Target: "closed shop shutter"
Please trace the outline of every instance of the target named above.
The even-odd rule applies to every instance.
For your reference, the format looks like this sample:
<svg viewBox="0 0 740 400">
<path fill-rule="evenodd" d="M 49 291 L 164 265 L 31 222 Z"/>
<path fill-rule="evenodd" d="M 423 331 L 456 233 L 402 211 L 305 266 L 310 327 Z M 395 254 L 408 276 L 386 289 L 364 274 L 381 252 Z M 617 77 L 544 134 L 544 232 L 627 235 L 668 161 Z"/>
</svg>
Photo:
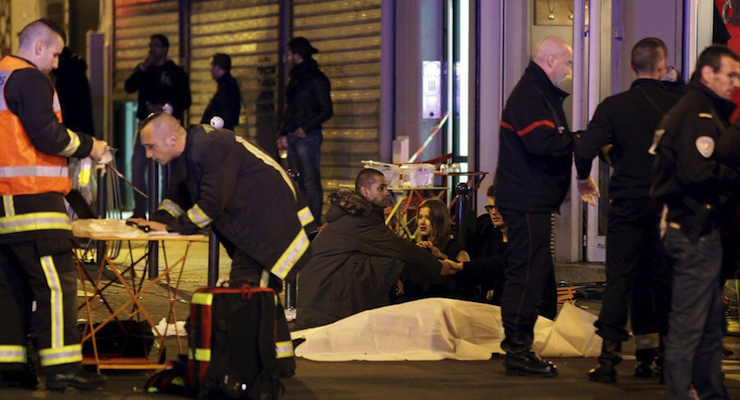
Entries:
<svg viewBox="0 0 740 400">
<path fill-rule="evenodd" d="M 114 62 L 113 101 L 136 101 L 137 93 L 127 94 L 124 89 L 124 83 L 133 71 L 135 67 L 147 57 L 148 51 L 149 37 L 153 34 L 162 34 L 168 37 L 169 43 L 168 58 L 179 64 L 178 0 L 162 0 L 158 1 L 146 0 L 115 0 L 114 29 L 114 47 L 113 56 Z"/>
<path fill-rule="evenodd" d="M 380 95 L 380 64 L 381 0 L 328 1 L 324 0 L 294 0 L 293 17 L 293 36 L 304 36 L 321 52 L 315 56 L 321 69 L 331 81 L 334 116 L 323 125 L 324 141 L 322 147 L 322 176 L 326 193 L 338 190 L 338 185 L 354 183 L 354 178 L 361 167 L 360 160 L 379 159 Z"/>
<path fill-rule="evenodd" d="M 216 84 L 211 77 L 209 67 L 209 60 L 214 53 L 226 53 L 232 58 L 232 74 L 239 82 L 242 98 L 242 104 L 239 123 L 235 131 L 255 141 L 268 151 L 274 148 L 277 130 L 276 111 L 276 67 L 279 61 L 278 54 L 279 4 L 273 0 L 195 0 L 192 4 L 190 21 L 191 47 L 190 74 L 193 103 L 191 110 L 191 123 L 199 123 L 204 110 L 216 90 Z"/>
</svg>

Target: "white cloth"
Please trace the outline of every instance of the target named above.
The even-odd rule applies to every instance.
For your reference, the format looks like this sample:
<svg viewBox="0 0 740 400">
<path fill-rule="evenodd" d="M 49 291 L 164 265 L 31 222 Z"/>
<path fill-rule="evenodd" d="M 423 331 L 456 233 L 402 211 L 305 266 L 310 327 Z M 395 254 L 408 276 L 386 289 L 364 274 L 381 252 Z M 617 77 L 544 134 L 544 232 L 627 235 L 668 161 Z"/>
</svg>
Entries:
<svg viewBox="0 0 740 400">
<path fill-rule="evenodd" d="M 292 337 L 306 340 L 295 349 L 296 356 L 316 361 L 338 361 L 361 360 L 367 361 L 434 360 L 448 359 L 467 360 L 489 360 L 492 353 L 502 353 L 500 344 L 504 337 L 500 307 L 486 304 L 439 298 L 431 298 L 366 311 L 325 326 L 293 332 Z M 597 317 L 566 303 L 555 322 L 539 316 L 535 326 L 534 350 L 542 356 L 555 357 L 598 356 L 602 339 L 596 335 L 593 323 Z M 300 318 L 300 308 L 296 317 Z"/>
</svg>

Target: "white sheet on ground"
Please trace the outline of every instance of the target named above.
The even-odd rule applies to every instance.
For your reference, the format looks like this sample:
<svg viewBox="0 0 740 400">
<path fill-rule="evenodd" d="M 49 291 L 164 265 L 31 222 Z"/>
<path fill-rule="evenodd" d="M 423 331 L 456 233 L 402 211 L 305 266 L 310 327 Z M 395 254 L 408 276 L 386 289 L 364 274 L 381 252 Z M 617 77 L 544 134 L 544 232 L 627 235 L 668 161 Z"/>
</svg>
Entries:
<svg viewBox="0 0 740 400">
<path fill-rule="evenodd" d="M 449 299 L 431 298 L 369 310 L 346 318 L 325 326 L 293 332 L 293 339 L 304 338 L 305 342 L 298 346 L 295 351 L 296 356 L 316 361 L 343 361 L 356 360 L 373 361 L 428 360 L 454 359 L 461 360 L 488 360 L 492 353 L 502 353 L 500 344 L 504 337 L 500 307 L 484 304 Z M 532 348 L 539 354 L 546 357 L 597 357 L 601 347 L 601 338 L 596 335 L 593 324 L 597 317 L 570 304 L 565 304 L 555 322 L 540 316 L 535 325 L 535 340 Z"/>
</svg>

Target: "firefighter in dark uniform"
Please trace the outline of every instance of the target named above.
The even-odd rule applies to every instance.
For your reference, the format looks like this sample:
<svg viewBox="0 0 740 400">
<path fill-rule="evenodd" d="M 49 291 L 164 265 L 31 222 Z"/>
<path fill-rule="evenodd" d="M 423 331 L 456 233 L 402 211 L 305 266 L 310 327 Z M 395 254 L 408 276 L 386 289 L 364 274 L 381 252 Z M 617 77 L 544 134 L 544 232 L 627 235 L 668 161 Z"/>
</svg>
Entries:
<svg viewBox="0 0 740 400">
<path fill-rule="evenodd" d="M 659 334 L 655 321 L 658 317 L 653 306 L 653 290 L 660 281 L 656 278 L 660 261 L 659 223 L 663 207 L 649 197 L 651 170 L 655 158 L 648 151 L 652 143 L 655 130 L 662 117 L 678 101 L 678 97 L 663 87 L 659 80 L 664 73 L 667 55 L 661 40 L 656 38 L 646 38 L 637 42 L 632 49 L 631 65 L 637 77 L 628 91 L 607 98 L 598 106 L 588 127 L 575 146 L 575 162 L 579 180 L 579 192 L 584 201 L 595 205 L 594 195 L 598 195 L 598 190 L 589 178 L 593 160 L 607 144 L 613 145 L 610 152 L 614 170 L 610 180 L 608 218 L 606 241 L 606 286 L 603 305 L 596 323 L 597 334 L 604 339 L 598 366 L 589 372 L 590 379 L 601 382 L 616 382 L 616 365 L 621 362 L 621 345 L 631 337 L 626 328 L 628 316 L 631 315 L 631 327 L 635 336 L 637 365 L 634 376 L 654 377 L 654 363 L 659 345 Z M 662 301 L 667 307 L 668 299 Z"/>
<path fill-rule="evenodd" d="M 231 286 L 248 283 L 253 286 L 270 287 L 280 292 L 283 280 L 294 266 L 305 264 L 310 254 L 308 233 L 316 229 L 313 216 L 289 177 L 278 163 L 256 146 L 229 130 L 216 129 L 208 125 L 196 125 L 187 130 L 173 117 L 164 113 L 156 113 L 146 118 L 141 127 L 141 139 L 146 151 L 147 158 L 152 158 L 162 165 L 171 163 L 172 179 L 167 195 L 150 222 L 139 218 L 130 220 L 140 225 L 150 226 L 153 230 L 193 234 L 211 225 L 232 260 L 230 278 Z M 281 305 L 277 321 L 278 331 L 277 356 L 286 375 L 291 375 L 295 367 L 292 344 Z"/>
<path fill-rule="evenodd" d="M 67 165 L 67 157 L 100 159 L 107 150 L 106 143 L 66 129 L 62 122 L 58 99 L 51 81 L 46 74 L 56 67 L 66 39 L 64 32 L 50 20 L 43 19 L 32 22 L 23 29 L 19 36 L 20 45 L 16 56 L 7 56 L 0 61 L 0 82 L 3 94 L 0 104 L 0 141 L 4 144 L 0 153 L 0 192 L 2 199 L 0 216 L 0 317 L 5 323 L 0 332 L 0 386 L 36 388 L 36 378 L 27 368 L 26 338 L 28 333 L 32 301 L 36 300 L 35 330 L 38 340 L 39 361 L 48 389 L 64 389 L 69 386 L 85 389 L 99 388 L 105 385 L 105 378 L 81 369 L 82 358 L 80 336 L 77 330 L 76 283 L 77 274 L 72 253 L 72 232 L 63 197 L 71 188 Z"/>
<path fill-rule="evenodd" d="M 690 392 L 692 383 L 699 398 L 728 399 L 721 371 L 722 341 L 725 331 L 721 270 L 723 253 L 719 230 L 732 218 L 732 193 L 740 187 L 740 175 L 737 169 L 727 165 L 728 160 L 740 158 L 740 152 L 732 152 L 726 142 L 732 139 L 728 119 L 736 106 L 731 100 L 733 93 L 740 85 L 740 57 L 728 47 L 713 45 L 704 50 L 700 56 L 686 94 L 664 118 L 656 131 L 657 155 L 650 192 L 651 196 L 667 206 L 667 228 L 663 239 L 666 252 L 675 262 L 669 327 L 665 350 L 664 373 L 670 399 L 692 399 Z"/>
<path fill-rule="evenodd" d="M 550 250 L 551 215 L 558 210 L 570 186 L 573 145 L 576 137 L 569 130 L 562 104 L 568 94 L 558 87 L 572 69 L 572 48 L 559 37 L 547 37 L 537 45 L 533 59 L 508 99 L 502 114 L 500 137 L 499 159 L 494 186 L 497 206 L 507 224 L 509 236 L 507 260 L 501 306 L 505 337 L 501 345 L 506 354 L 504 363 L 507 373 L 529 376 L 556 376 L 558 371 L 552 363 L 541 360 L 531 349 L 534 338 L 533 330 L 543 294 L 549 285 L 555 291 L 553 266 Z"/>
</svg>

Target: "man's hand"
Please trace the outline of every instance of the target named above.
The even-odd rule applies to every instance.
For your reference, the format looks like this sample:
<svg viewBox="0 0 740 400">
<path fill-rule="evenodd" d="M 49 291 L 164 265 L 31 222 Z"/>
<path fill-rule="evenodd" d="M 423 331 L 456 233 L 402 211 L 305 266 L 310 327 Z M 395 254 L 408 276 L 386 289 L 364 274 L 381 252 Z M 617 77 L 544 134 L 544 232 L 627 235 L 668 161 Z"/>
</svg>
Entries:
<svg viewBox="0 0 740 400">
<path fill-rule="evenodd" d="M 102 158 L 105 153 L 109 151 L 108 145 L 105 141 L 101 141 L 93 137 L 93 144 L 92 149 L 89 155 L 94 161 L 99 162 Z"/>
<path fill-rule="evenodd" d="M 141 218 L 131 218 L 126 221 L 129 222 L 134 222 L 137 226 L 141 227 L 148 226 L 151 231 L 167 231 L 167 225 L 163 223 L 153 221 L 149 221 L 145 219 Z"/>
<path fill-rule="evenodd" d="M 286 150 L 288 147 L 287 137 L 286 135 L 282 135 L 277 138 L 277 146 L 278 150 Z"/>
<path fill-rule="evenodd" d="M 600 193 L 598 188 L 592 178 L 588 177 L 587 179 L 579 179 L 577 185 L 580 197 L 582 201 L 591 205 L 596 205 L 596 197 L 600 197 Z"/>
<path fill-rule="evenodd" d="M 442 264 L 442 269 L 440 273 L 441 276 L 446 276 L 453 275 L 462 270 L 462 263 L 458 263 L 450 260 L 439 260 Z"/>
<path fill-rule="evenodd" d="M 445 259 L 448 257 L 440 251 L 437 247 L 433 245 L 431 241 L 421 241 L 417 243 L 417 246 L 423 248 L 430 250 L 431 254 L 437 258 L 440 259 Z"/>
<path fill-rule="evenodd" d="M 294 135 L 300 138 L 305 138 L 307 135 L 305 131 L 303 129 L 299 127 L 294 131 Z"/>
</svg>

